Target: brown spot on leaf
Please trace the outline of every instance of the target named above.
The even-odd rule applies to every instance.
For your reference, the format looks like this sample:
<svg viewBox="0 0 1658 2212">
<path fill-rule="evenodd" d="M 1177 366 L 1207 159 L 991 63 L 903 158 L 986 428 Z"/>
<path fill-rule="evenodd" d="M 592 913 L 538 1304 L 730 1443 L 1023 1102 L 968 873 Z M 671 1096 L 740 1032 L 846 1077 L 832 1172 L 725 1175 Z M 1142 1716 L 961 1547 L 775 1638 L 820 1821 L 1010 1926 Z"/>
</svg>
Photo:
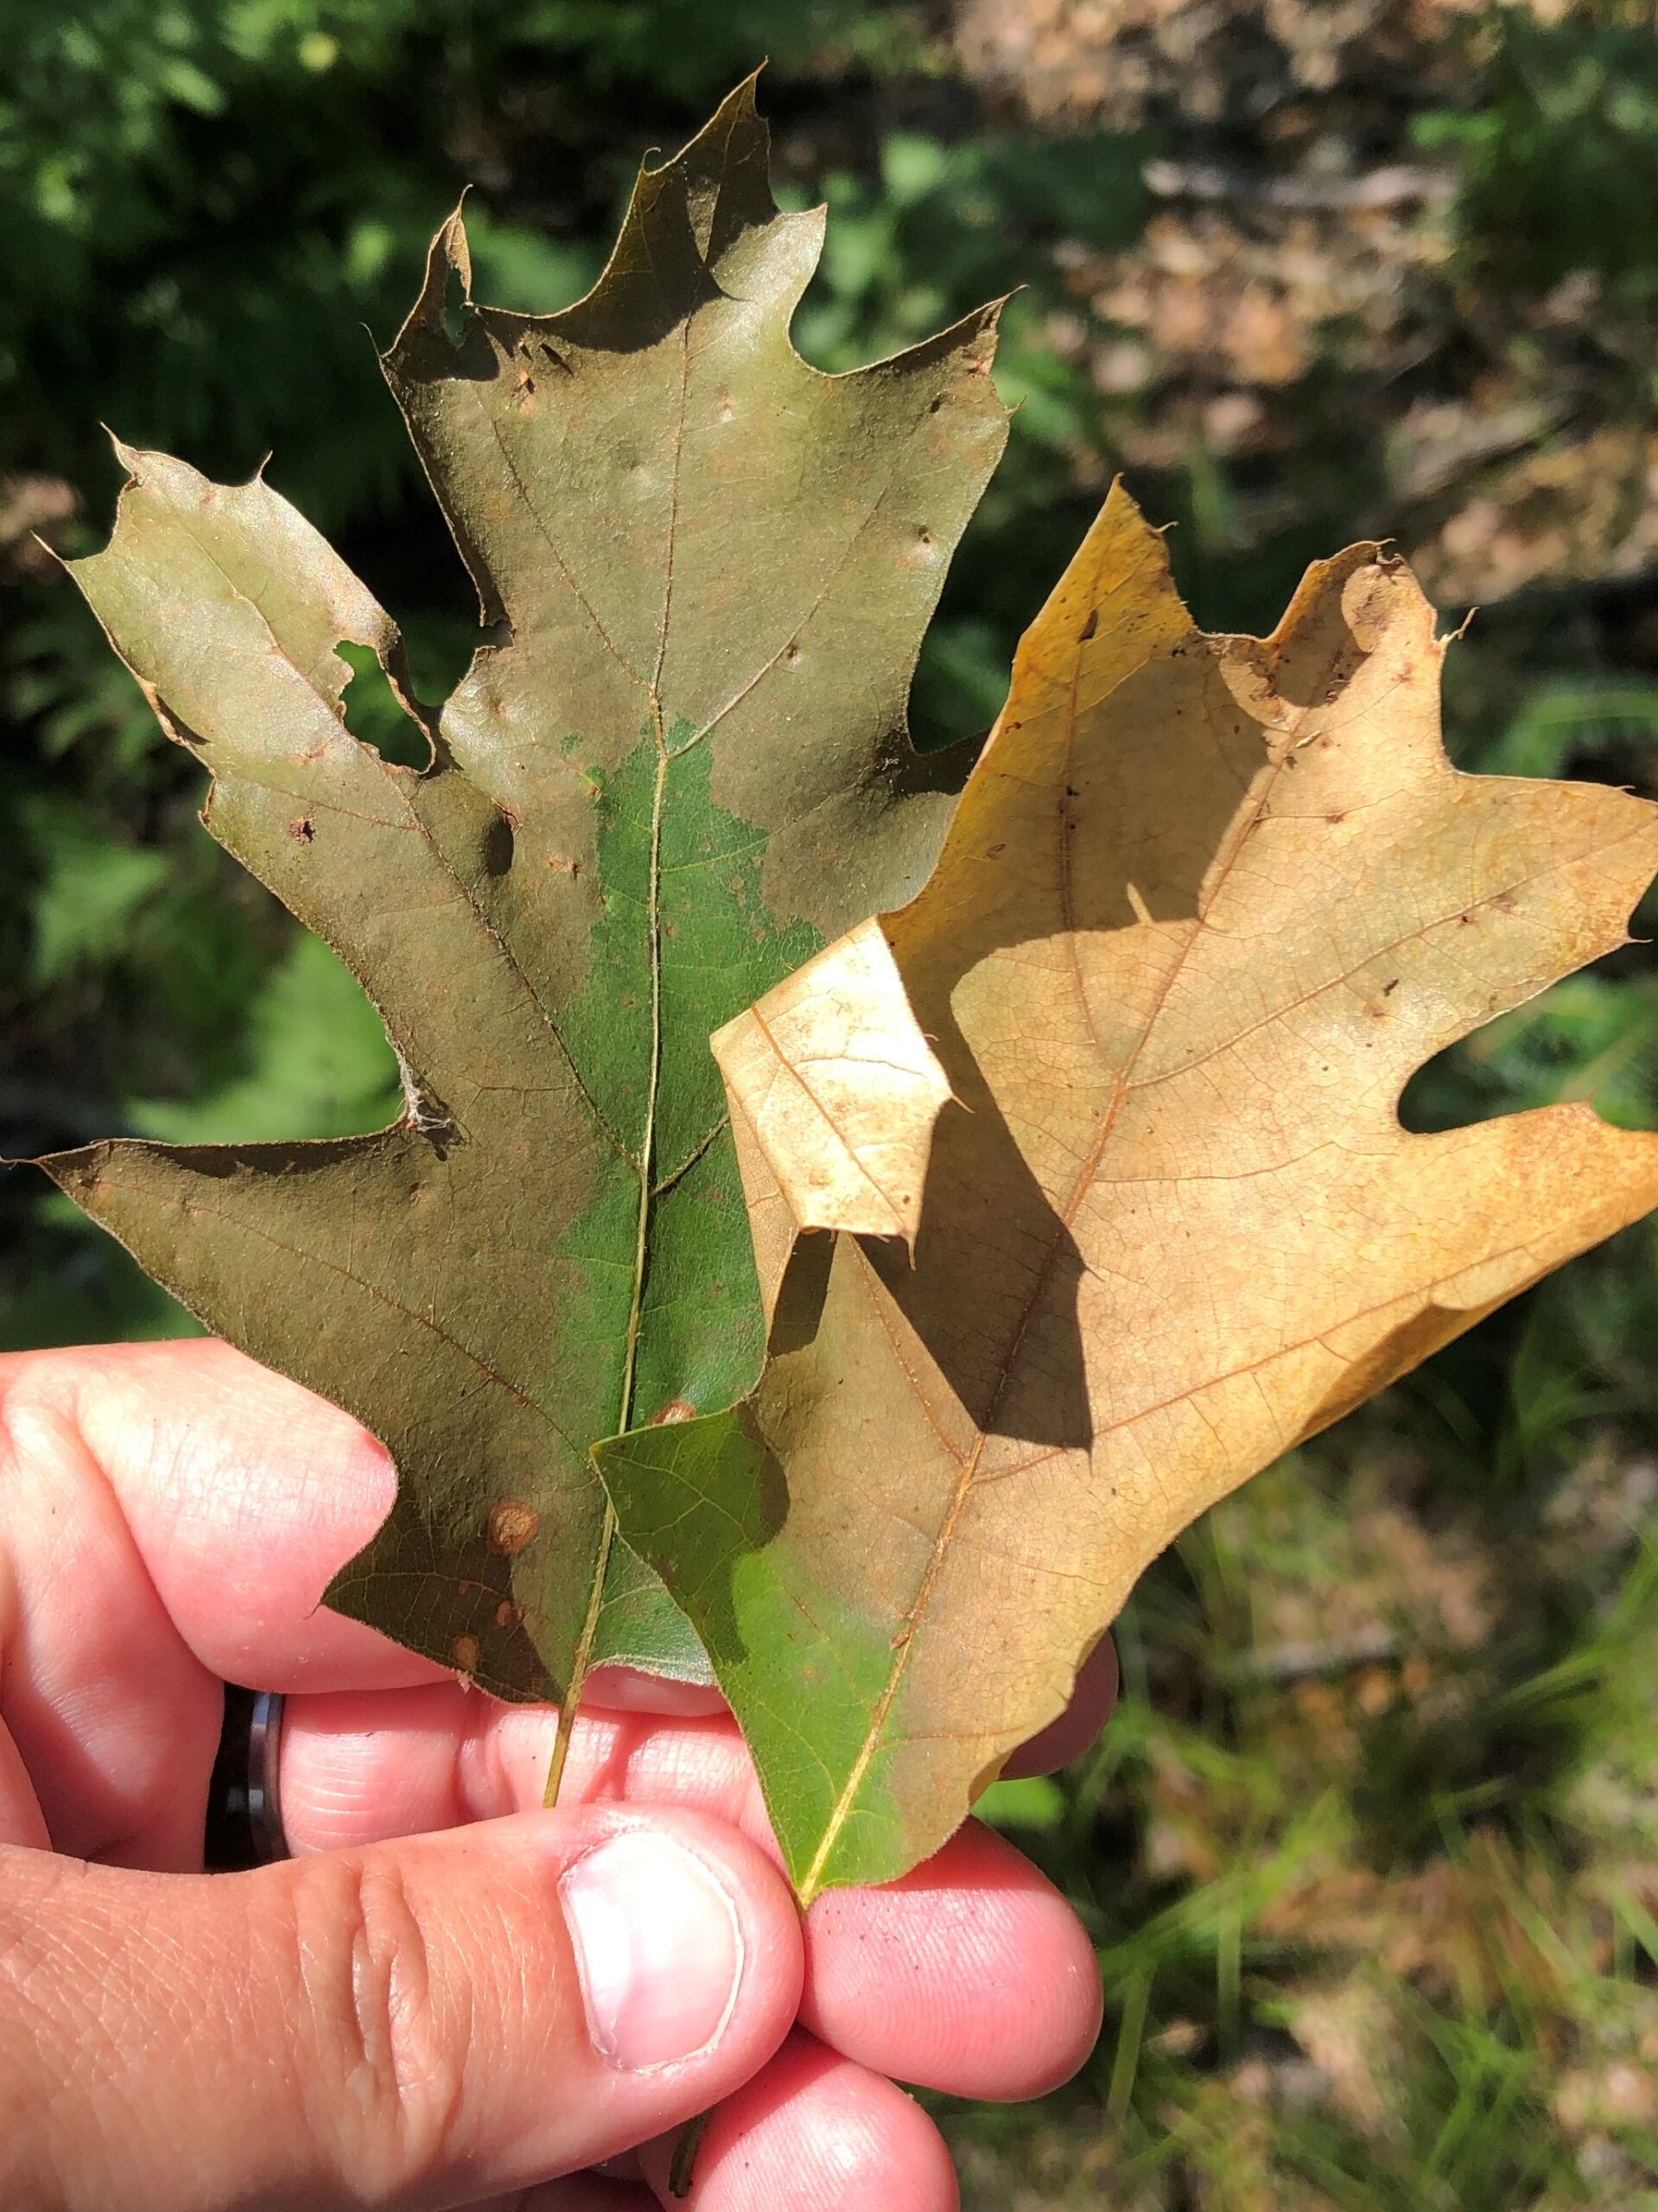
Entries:
<svg viewBox="0 0 1658 2212">
<path fill-rule="evenodd" d="M 509 1557 L 521 1551 L 533 1540 L 538 1529 L 538 1513 L 529 1503 L 508 1499 L 492 1506 L 488 1517 L 486 1538 L 490 1551 Z"/>
<path fill-rule="evenodd" d="M 687 1421 L 696 1418 L 696 1408 L 689 1402 L 681 1397 L 676 1397 L 669 1402 L 652 1419 L 648 1426 L 662 1426 Z"/>
<path fill-rule="evenodd" d="M 309 843 L 314 836 L 314 822 L 310 817 L 300 817 L 289 823 L 289 834 L 296 842 Z"/>
<path fill-rule="evenodd" d="M 504 1599 L 496 1608 L 494 1618 L 496 1625 L 502 1630 L 515 1629 L 522 1624 L 524 1617 L 523 1606 L 510 1599 Z"/>
<path fill-rule="evenodd" d="M 1089 642 L 1096 635 L 1098 625 L 1098 609 L 1095 608 L 1089 611 L 1078 638 L 1078 643 Z"/>
<path fill-rule="evenodd" d="M 461 1674 L 471 1675 L 476 1673 L 480 1654 L 480 1647 L 477 1637 L 462 1633 L 453 1639 L 449 1651 L 450 1664 Z"/>
</svg>

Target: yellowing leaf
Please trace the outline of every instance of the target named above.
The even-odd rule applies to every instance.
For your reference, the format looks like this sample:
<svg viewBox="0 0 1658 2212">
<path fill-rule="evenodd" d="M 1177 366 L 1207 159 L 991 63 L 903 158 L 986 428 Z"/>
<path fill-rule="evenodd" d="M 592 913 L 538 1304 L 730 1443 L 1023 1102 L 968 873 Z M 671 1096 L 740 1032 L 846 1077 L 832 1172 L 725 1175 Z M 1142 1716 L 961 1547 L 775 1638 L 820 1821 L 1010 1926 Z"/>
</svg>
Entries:
<svg viewBox="0 0 1658 2212">
<path fill-rule="evenodd" d="M 1442 753 L 1433 616 L 1403 564 L 1368 546 L 1314 567 L 1271 639 L 1211 638 L 1197 632 L 1171 586 L 1163 543 L 1117 492 L 1019 652 L 1011 695 L 924 890 L 881 922 L 892 963 L 862 962 L 869 1001 L 837 1006 L 847 1031 L 901 1036 L 931 1039 L 956 1100 L 937 1118 L 914 1263 L 891 1241 L 802 1240 L 781 1283 L 765 1377 L 746 1408 L 608 1446 L 599 1456 L 624 1530 L 695 1620 L 749 1738 L 799 1891 L 893 1877 L 937 1847 L 1013 1746 L 1051 1719 L 1140 1571 L 1197 1513 L 1555 1265 L 1658 1204 L 1658 1137 L 1614 1130 L 1584 1106 L 1553 1108 L 1436 1135 L 1407 1134 L 1396 1109 L 1406 1079 L 1430 1054 L 1624 938 L 1625 918 L 1658 861 L 1658 810 L 1610 788 L 1463 776 Z M 767 1158 L 779 1205 L 817 1181 L 822 1133 L 790 1152 L 775 1122 Z M 736 1108 L 752 1117 L 785 1078 L 778 1062 L 725 1057 Z M 794 1005 L 828 975 L 856 993 L 835 947 L 784 988 Z M 867 1099 L 839 1128 L 854 1162 L 880 1122 Z"/>
</svg>

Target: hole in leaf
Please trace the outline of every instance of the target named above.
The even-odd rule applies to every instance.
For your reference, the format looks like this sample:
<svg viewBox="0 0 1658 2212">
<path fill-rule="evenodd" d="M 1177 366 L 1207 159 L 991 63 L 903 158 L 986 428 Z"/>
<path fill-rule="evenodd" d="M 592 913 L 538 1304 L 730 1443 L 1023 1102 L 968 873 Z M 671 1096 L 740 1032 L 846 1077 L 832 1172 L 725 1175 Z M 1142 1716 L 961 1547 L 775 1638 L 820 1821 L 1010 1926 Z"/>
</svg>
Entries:
<svg viewBox="0 0 1658 2212">
<path fill-rule="evenodd" d="M 513 822 L 505 814 L 497 814 L 486 830 L 483 843 L 483 861 L 485 870 L 491 877 L 498 878 L 505 875 L 511 870 L 515 846 Z"/>
<path fill-rule="evenodd" d="M 342 705 L 346 728 L 354 737 L 373 747 L 387 762 L 422 772 L 429 766 L 430 750 L 425 734 L 398 700 L 373 649 L 342 641 L 336 649 L 353 671 L 343 696 Z"/>
<path fill-rule="evenodd" d="M 458 269 L 450 268 L 446 279 L 443 308 L 445 331 L 451 345 L 458 351 L 467 335 L 471 308 L 465 283 Z"/>
</svg>

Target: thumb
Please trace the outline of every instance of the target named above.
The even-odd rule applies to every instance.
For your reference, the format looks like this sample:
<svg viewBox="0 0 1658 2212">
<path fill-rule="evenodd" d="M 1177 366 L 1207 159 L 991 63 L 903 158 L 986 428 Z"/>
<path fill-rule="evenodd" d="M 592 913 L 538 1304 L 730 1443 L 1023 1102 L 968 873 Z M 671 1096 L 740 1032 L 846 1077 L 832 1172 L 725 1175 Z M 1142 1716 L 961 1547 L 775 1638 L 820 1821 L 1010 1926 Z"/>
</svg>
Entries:
<svg viewBox="0 0 1658 2212">
<path fill-rule="evenodd" d="M 789 1893 L 771 1863 L 728 1827 L 691 1814 L 591 1808 L 518 1817 L 226 1877 L 177 1877 L 106 1869 L 20 1848 L 0 1849 L 0 2204 L 70 2212 L 224 2212 L 226 2207 L 440 2207 L 478 2202 L 595 2163 L 688 2120 L 750 2077 L 783 2040 L 798 2003 L 803 1967 L 799 1923 Z"/>
</svg>

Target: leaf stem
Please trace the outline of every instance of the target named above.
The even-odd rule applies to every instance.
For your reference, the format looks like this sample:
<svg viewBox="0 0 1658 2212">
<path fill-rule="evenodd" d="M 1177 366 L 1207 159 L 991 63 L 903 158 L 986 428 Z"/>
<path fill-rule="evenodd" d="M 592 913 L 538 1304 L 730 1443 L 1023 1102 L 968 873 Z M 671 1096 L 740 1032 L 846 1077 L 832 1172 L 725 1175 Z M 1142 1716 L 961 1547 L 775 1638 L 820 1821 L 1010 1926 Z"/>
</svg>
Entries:
<svg viewBox="0 0 1658 2212">
<path fill-rule="evenodd" d="M 574 1725 L 588 1669 L 603 1599 L 604 1586 L 617 1525 L 613 1510 L 607 1502 L 587 1612 L 572 1665 L 569 1681 L 559 1709 L 555 1740 L 543 1793 L 543 1807 L 551 1809 L 557 1802 L 573 1733 Z"/>
<path fill-rule="evenodd" d="M 694 2177 L 696 2156 L 712 2113 L 705 2110 L 685 2126 L 676 2146 L 670 2171 L 668 2186 L 670 2196 L 677 2199 L 683 2199 L 689 2196 Z"/>
<path fill-rule="evenodd" d="M 659 903 L 660 851 L 669 757 L 658 702 L 655 707 L 657 754 L 651 817 L 648 920 L 651 991 L 650 1065 L 645 1118 L 638 1160 L 639 1192 L 632 1296 L 626 1334 L 617 1433 L 626 1432 L 632 1416 L 646 1270 L 653 1184 L 657 1112 L 662 1046 Z M 576 1717 L 591 1663 L 608 1568 L 618 1531 L 614 1510 L 607 1497 L 587 1611 L 561 1705 L 543 1801 L 548 1809 L 557 1803 Z"/>
</svg>

